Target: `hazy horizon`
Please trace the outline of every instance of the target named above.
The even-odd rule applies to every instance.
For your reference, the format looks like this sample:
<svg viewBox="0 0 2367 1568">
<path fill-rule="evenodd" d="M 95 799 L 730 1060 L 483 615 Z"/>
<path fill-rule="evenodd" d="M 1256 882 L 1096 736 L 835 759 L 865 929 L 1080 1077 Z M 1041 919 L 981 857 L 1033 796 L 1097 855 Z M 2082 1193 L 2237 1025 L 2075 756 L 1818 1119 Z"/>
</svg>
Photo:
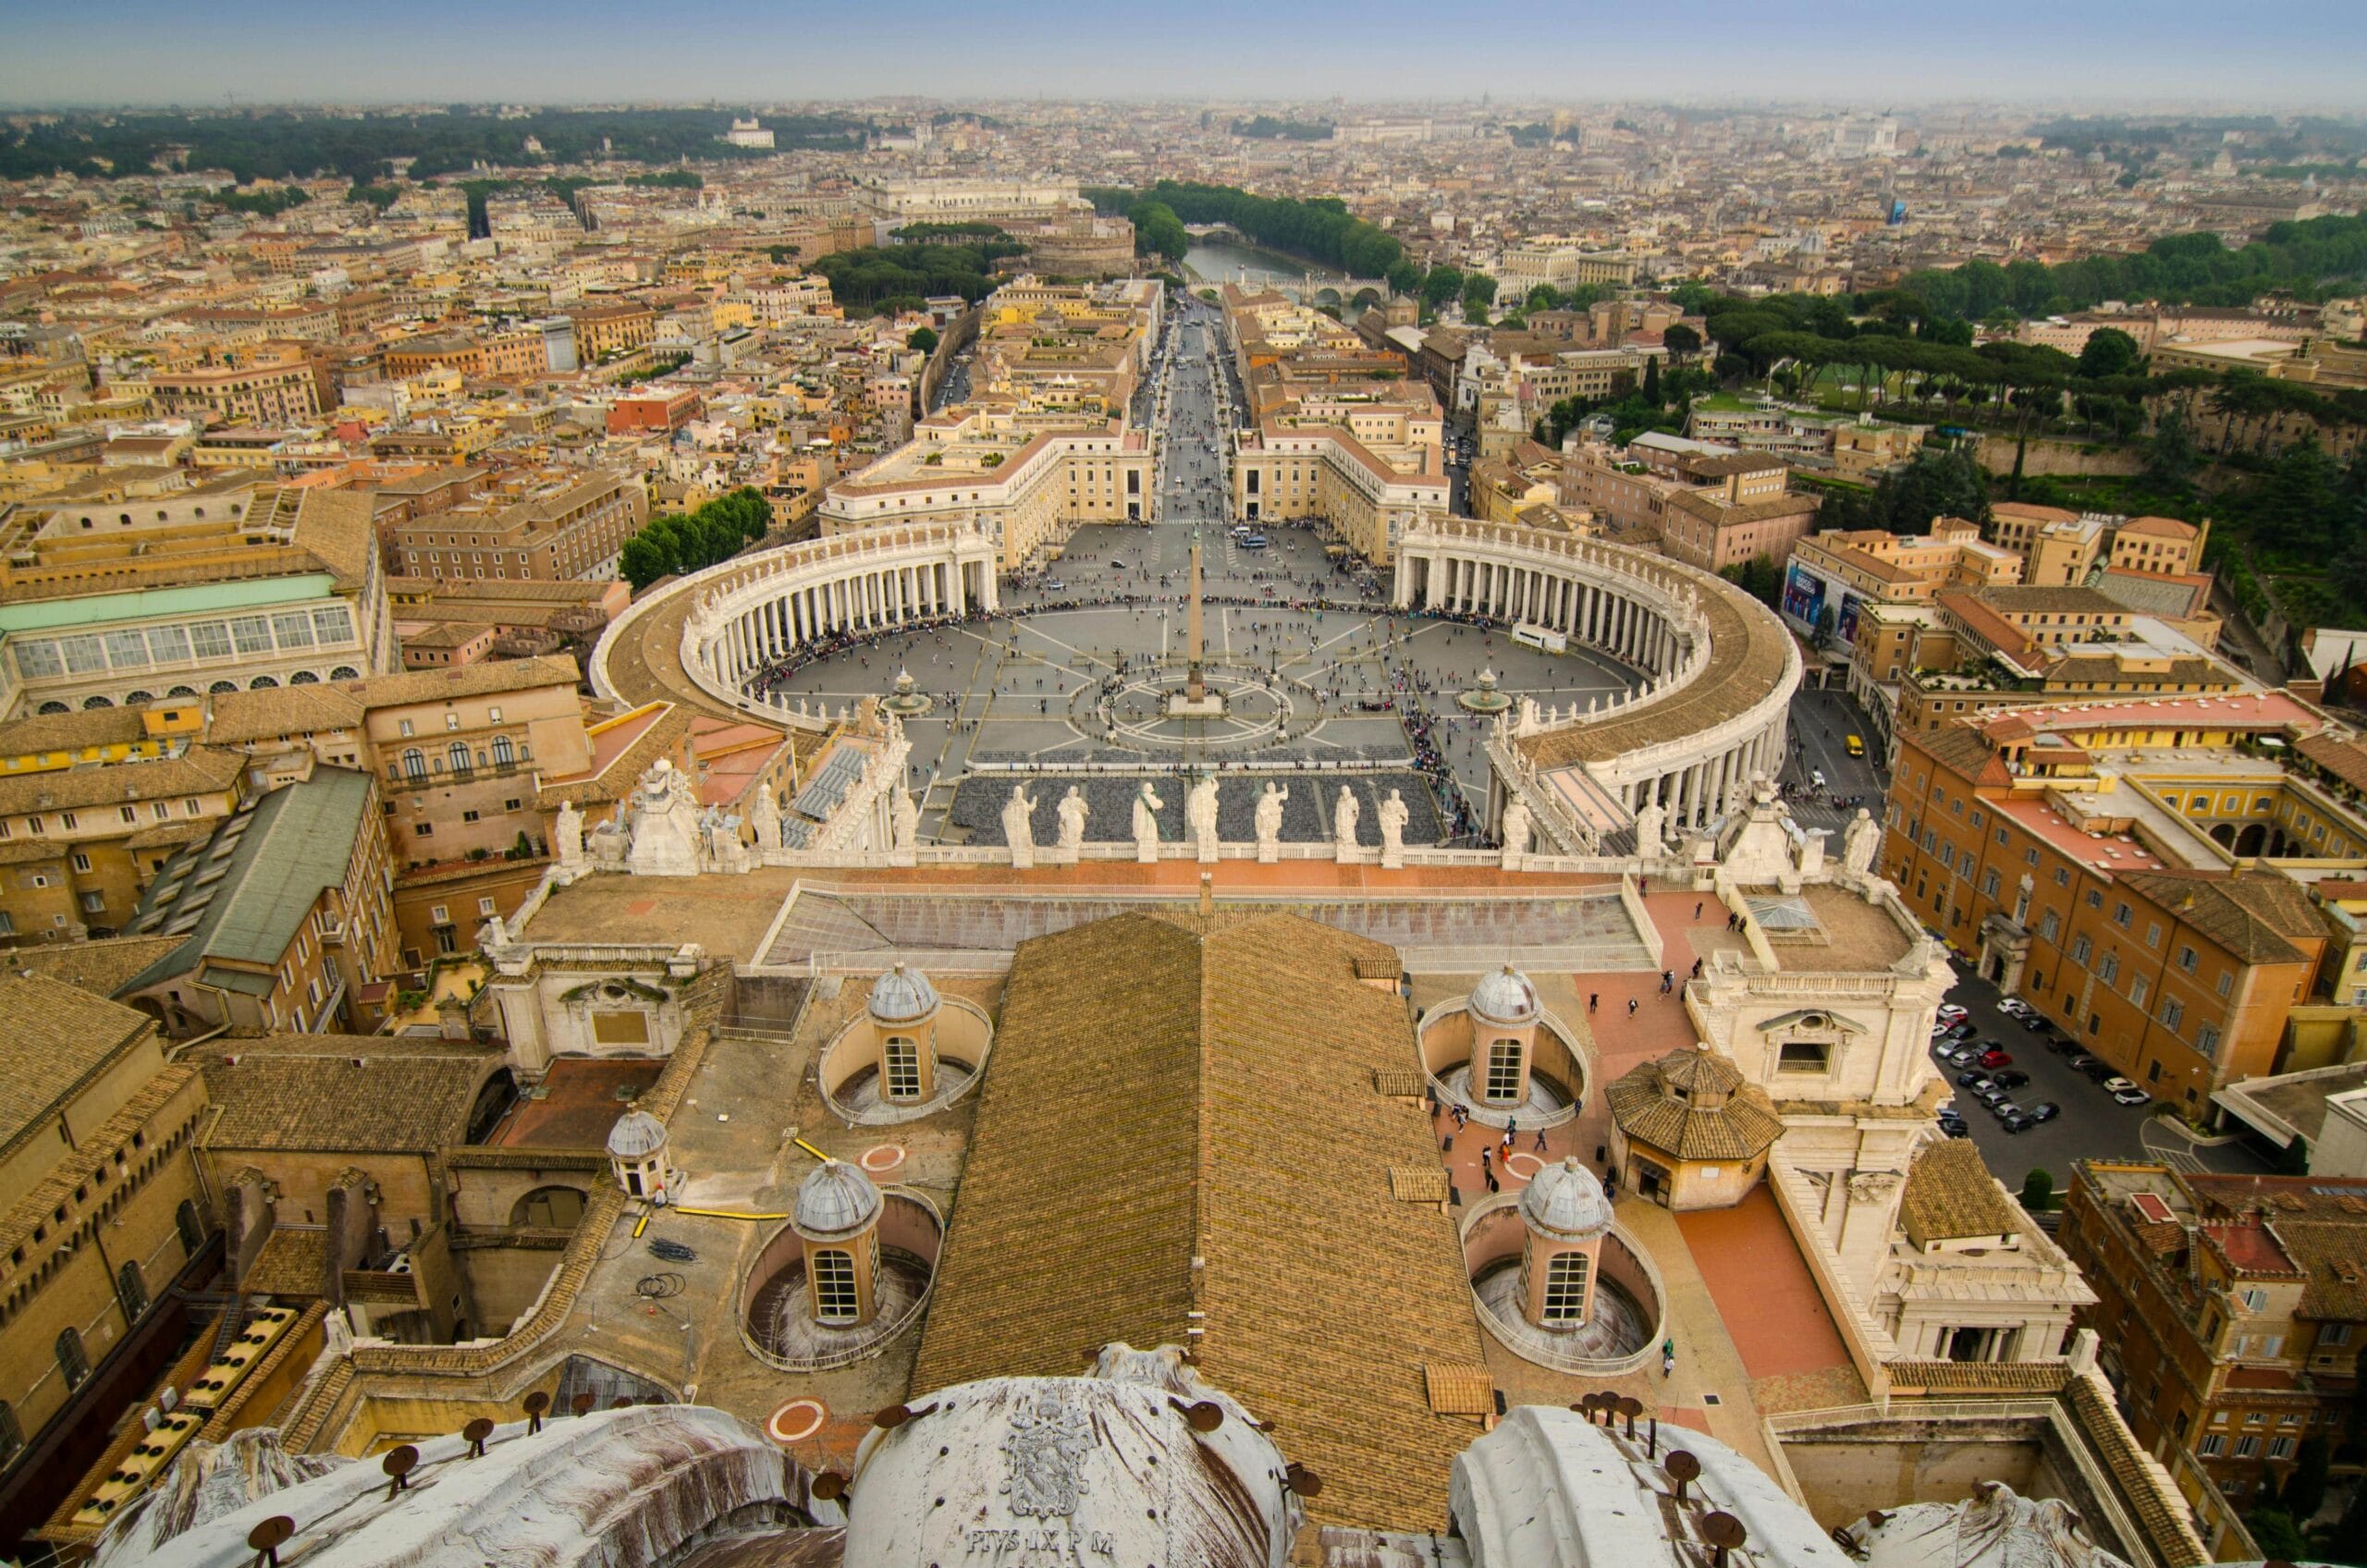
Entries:
<svg viewBox="0 0 2367 1568">
<path fill-rule="evenodd" d="M 659 12 L 617 0 L 424 0 L 365 22 L 296 0 L 251 0 L 227 14 L 156 0 L 121 0 L 104 8 L 0 3 L 11 46 L 0 62 L 0 104 L 25 108 L 184 108 L 312 104 L 852 102 L 893 97 L 988 101 L 1446 102 L 1634 103 L 1881 107 L 1986 104 L 2175 112 L 2367 110 L 2367 57 L 2355 6 L 2309 0 L 2278 7 L 2274 36 L 2199 0 L 2005 0 L 1970 20 L 1852 0 L 1814 5 L 1678 0 L 1650 14 L 1597 5 L 1515 0 L 1471 19 L 1399 0 L 1309 0 L 1287 7 L 1217 0 L 1184 11 L 1131 1 L 1040 0 L 1016 22 L 932 0 L 883 0 L 854 12 L 774 0 L 684 0 Z"/>
</svg>

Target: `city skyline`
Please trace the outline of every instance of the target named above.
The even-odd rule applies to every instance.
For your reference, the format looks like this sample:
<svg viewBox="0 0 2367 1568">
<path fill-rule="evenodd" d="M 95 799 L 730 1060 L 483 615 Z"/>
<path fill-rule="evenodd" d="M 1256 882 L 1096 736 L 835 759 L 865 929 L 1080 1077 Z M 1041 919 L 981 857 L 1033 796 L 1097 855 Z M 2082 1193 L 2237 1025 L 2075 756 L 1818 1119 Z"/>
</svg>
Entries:
<svg viewBox="0 0 2367 1568">
<path fill-rule="evenodd" d="M 1483 31 L 1401 0 L 1361 6 L 1318 0 L 1286 12 L 1223 0 L 1179 17 L 1151 6 L 1053 0 L 1032 10 L 1026 28 L 978 37 L 969 17 L 934 0 L 894 0 L 854 15 L 810 14 L 739 0 L 698 0 L 668 12 L 668 32 L 654 39 L 646 11 L 604 0 L 562 8 L 535 0 L 484 11 L 439 0 L 409 9 L 401 31 L 356 30 L 337 15 L 272 0 L 244 7 L 241 27 L 226 31 L 157 0 L 133 0 L 103 12 L 8 6 L 13 50 L 0 67 L 0 104 L 34 106 L 262 103 L 842 101 L 896 95 L 969 99 L 1469 100 L 1852 103 L 1869 107 L 1963 102 L 2139 104 L 2359 107 L 2367 51 L 2350 43 L 2349 9 L 2314 0 L 2284 10 L 2275 36 L 2217 35 L 2221 15 L 2196 3 L 2047 6 L 2022 0 L 1983 13 L 1978 33 L 1937 15 L 1904 15 L 1862 5 L 1748 8 L 1724 0 L 1693 0 L 1658 12 L 1648 29 L 1612 10 L 1514 0 Z M 1156 50 L 1156 73 L 1128 63 L 1147 29 L 1152 40 L 1202 38 L 1205 52 Z M 1441 50 L 1441 34 L 1469 47 Z"/>
</svg>

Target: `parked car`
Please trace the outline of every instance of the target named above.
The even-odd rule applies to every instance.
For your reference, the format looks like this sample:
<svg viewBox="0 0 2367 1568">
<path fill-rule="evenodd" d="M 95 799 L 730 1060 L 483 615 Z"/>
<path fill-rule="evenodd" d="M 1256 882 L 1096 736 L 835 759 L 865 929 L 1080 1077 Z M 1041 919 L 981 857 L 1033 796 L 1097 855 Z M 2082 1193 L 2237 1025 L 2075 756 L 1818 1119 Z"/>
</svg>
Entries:
<svg viewBox="0 0 2367 1568">
<path fill-rule="evenodd" d="M 2016 1089 L 2026 1085 L 2030 1082 L 2029 1073 L 2017 1070 L 1999 1070 L 1990 1073 L 1990 1081 L 1997 1085 L 2010 1089 Z"/>
<path fill-rule="evenodd" d="M 2033 1010 L 2022 999 L 2013 997 L 2002 997 L 1997 1004 L 1999 1011 L 2012 1017 L 2021 1018 Z"/>
<path fill-rule="evenodd" d="M 2050 1021 L 2035 1010 L 2031 1010 L 2022 1015 L 2020 1021 L 2026 1030 L 2035 1034 L 2051 1028 Z"/>
<path fill-rule="evenodd" d="M 2097 1084 L 2103 1084 L 2107 1080 L 2119 1076 L 2112 1064 L 2101 1059 L 2090 1058 L 2083 1063 L 2074 1062 L 2079 1071 Z"/>
<path fill-rule="evenodd" d="M 1947 1032 L 1947 1037 L 1956 1040 L 1964 1040 L 1971 1038 L 1977 1032 L 1976 1026 L 1968 1020 L 1958 1022 L 1950 1026 Z"/>
<path fill-rule="evenodd" d="M 1967 1138 L 1970 1136 L 1968 1124 L 1959 1119 L 1940 1123 L 1944 1135 L 1952 1138 Z"/>
<path fill-rule="evenodd" d="M 1975 1089 L 1985 1086 L 1988 1081 L 1985 1073 L 1978 1068 L 1970 1068 L 1957 1073 L 1955 1080 L 1958 1087 Z"/>
<path fill-rule="evenodd" d="M 1993 1068 L 2010 1066 L 2014 1058 L 2001 1047 L 1993 1044 L 1977 1057 L 1978 1063 L 1984 1068 Z"/>
<path fill-rule="evenodd" d="M 2035 1124 L 2025 1111 L 2017 1108 L 2008 1113 L 2002 1110 L 1999 1119 L 2001 1129 L 2010 1134 L 2017 1134 L 2028 1130 Z"/>
<path fill-rule="evenodd" d="M 2007 1102 L 2010 1098 L 2010 1091 L 1993 1085 L 1973 1092 L 1975 1098 L 1993 1112 L 1998 1105 Z"/>
<path fill-rule="evenodd" d="M 2051 1101 L 2041 1101 L 2026 1109 L 2025 1115 L 2034 1124 L 2051 1121 L 2059 1116 L 2061 1109 L 2058 1103 Z"/>
<path fill-rule="evenodd" d="M 2049 1051 L 2067 1057 L 2075 1057 L 2083 1053 L 2083 1048 L 2077 1040 L 2058 1033 L 2047 1035 L 2043 1043 Z"/>
<path fill-rule="evenodd" d="M 1968 1046 L 1959 1046 L 1941 1053 L 1943 1060 L 1956 1067 L 1968 1066 L 1975 1060 L 1980 1053 L 1975 1047 Z"/>
<path fill-rule="evenodd" d="M 1937 1008 L 1937 1017 L 1943 1023 L 1953 1024 L 1961 1023 L 1968 1016 L 1968 1010 L 1959 1004 L 1944 1003 Z"/>
<path fill-rule="evenodd" d="M 2145 1091 L 2131 1083 L 2125 1088 L 2110 1091 L 2114 1100 L 2120 1105 L 2131 1107 L 2143 1106 L 2150 1102 L 2151 1097 Z"/>
</svg>

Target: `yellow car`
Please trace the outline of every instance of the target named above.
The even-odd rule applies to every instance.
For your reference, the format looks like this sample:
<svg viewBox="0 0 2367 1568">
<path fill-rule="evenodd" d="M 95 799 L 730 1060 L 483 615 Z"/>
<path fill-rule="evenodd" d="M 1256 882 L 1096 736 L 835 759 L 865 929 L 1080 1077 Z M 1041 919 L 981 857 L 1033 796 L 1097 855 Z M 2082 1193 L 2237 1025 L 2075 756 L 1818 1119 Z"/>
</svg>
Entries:
<svg viewBox="0 0 2367 1568">
<path fill-rule="evenodd" d="M 1864 755 L 1864 742 L 1858 735 L 1849 734 L 1845 737 L 1845 750 L 1851 758 L 1858 758 Z"/>
</svg>

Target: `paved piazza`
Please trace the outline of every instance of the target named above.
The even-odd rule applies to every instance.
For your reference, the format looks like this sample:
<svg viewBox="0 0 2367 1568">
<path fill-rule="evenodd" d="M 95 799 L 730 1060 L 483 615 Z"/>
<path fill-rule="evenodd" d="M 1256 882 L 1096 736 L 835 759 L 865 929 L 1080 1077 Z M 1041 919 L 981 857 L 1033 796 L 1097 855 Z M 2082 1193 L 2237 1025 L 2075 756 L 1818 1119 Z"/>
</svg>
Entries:
<svg viewBox="0 0 2367 1568">
<path fill-rule="evenodd" d="M 1211 684 L 1229 692 L 1222 718 L 1170 719 L 1161 697 L 1182 679 L 1192 522 L 1081 528 L 1055 564 L 1004 594 L 1004 615 L 958 625 L 888 634 L 808 662 L 764 685 L 789 699 L 839 705 L 886 693 L 902 669 L 932 706 L 906 724 L 925 837 L 999 843 L 1009 766 L 1058 775 L 1088 764 L 1194 776 L 1203 769 L 1270 777 L 1276 765 L 1360 764 L 1361 835 L 1378 843 L 1374 793 L 1398 788 L 1414 808 L 1406 839 L 1468 844 L 1485 812 L 1488 763 L 1479 744 L 1489 719 L 1462 711 L 1453 699 L 1491 668 L 1506 695 L 1577 707 L 1633 690 L 1637 673 L 1590 649 L 1554 655 L 1515 644 L 1508 635 L 1428 616 L 1384 613 L 1386 586 L 1355 563 L 1333 565 L 1311 530 L 1278 527 L 1264 550 L 1242 549 L 1219 524 L 1204 529 L 1205 637 Z M 1094 837 L 1123 838 L 1132 773 L 1086 784 Z M 1302 785 L 1284 817 L 1285 839 L 1326 837 L 1330 819 Z M 1252 781 L 1220 781 L 1225 837 L 1247 839 Z M 1072 778 L 1031 782 L 1038 842 L 1055 835 L 1054 805 Z M 1162 790 L 1164 827 L 1181 831 L 1181 790 Z M 1291 608 L 1319 597 L 1355 608 Z M 1426 807 L 1411 790 L 1429 787 L 1436 804 Z M 1440 825 L 1444 837 L 1425 839 L 1425 821 Z"/>
</svg>

